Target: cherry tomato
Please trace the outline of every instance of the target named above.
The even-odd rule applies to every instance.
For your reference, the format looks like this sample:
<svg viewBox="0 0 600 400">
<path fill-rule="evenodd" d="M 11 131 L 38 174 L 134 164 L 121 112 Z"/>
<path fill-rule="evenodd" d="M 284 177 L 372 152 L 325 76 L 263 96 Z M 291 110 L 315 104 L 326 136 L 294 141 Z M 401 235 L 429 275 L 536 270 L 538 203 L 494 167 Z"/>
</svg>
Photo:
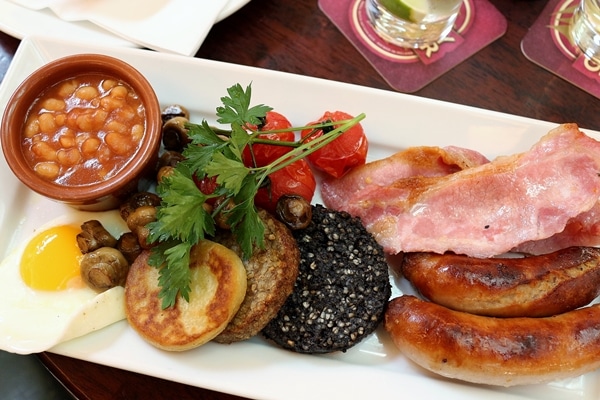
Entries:
<svg viewBox="0 0 600 400">
<path fill-rule="evenodd" d="M 366 156 L 368 148 L 368 141 L 361 125 L 356 124 L 332 142 L 322 148 L 307 156 L 307 158 L 311 165 L 317 169 L 323 171 L 336 178 L 341 177 L 351 169 L 366 162 Z M 328 111 L 317 121 L 310 124 L 320 123 L 328 121 L 338 121 L 352 119 L 352 116 L 344 112 L 339 111 L 331 112 Z M 311 141 L 323 135 L 323 130 L 317 130 L 306 140 Z M 302 131 L 301 135 L 303 139 L 313 131 L 308 129 Z M 336 128 L 340 125 L 336 125 L 333 127 L 325 129 L 326 132 Z"/>
<path fill-rule="evenodd" d="M 255 144 L 245 148 L 243 152 L 243 161 L 246 166 L 252 166 L 259 167 L 267 165 L 278 158 L 290 151 L 293 147 L 273 145 L 263 144 Z M 266 112 L 265 122 L 262 126 L 258 127 L 259 131 L 264 131 L 277 130 L 291 128 L 292 126 L 288 119 L 282 115 L 273 111 Z M 295 139 L 295 134 L 291 131 L 261 134 L 257 136 L 260 138 L 277 141 L 286 141 L 293 142 Z M 257 130 L 257 127 L 252 128 Z"/>
<path fill-rule="evenodd" d="M 216 181 L 217 177 L 215 176 L 211 177 L 205 176 L 201 178 L 195 173 L 192 178 L 197 188 L 205 195 L 210 195 L 214 193 L 218 186 Z M 214 205 L 217 198 L 213 197 L 207 199 L 206 203 L 210 205 Z"/>
<path fill-rule="evenodd" d="M 274 212 L 276 207 L 277 201 L 282 195 L 288 195 L 293 194 L 301 196 L 309 202 L 312 200 L 316 186 L 316 180 L 310 167 L 304 159 L 300 159 L 284 168 L 269 175 L 270 184 L 265 187 L 261 187 L 255 197 L 255 203 L 257 207 L 263 208 L 270 212 Z"/>
<path fill-rule="evenodd" d="M 198 188 L 203 194 L 208 195 L 212 195 L 218 186 L 216 181 L 217 177 L 215 176 L 211 177 L 205 176 L 201 178 L 194 174 L 192 178 L 194 182 Z"/>
</svg>

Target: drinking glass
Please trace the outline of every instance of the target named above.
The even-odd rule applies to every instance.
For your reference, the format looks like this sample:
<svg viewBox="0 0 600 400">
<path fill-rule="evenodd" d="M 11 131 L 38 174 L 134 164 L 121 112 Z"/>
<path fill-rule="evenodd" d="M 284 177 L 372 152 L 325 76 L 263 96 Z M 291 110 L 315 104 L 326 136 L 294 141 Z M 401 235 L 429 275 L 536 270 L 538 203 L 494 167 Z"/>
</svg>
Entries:
<svg viewBox="0 0 600 400">
<path fill-rule="evenodd" d="M 439 42 L 447 36 L 451 30 L 461 7 L 463 0 L 366 0 L 366 6 L 367 14 L 372 25 L 379 36 L 386 41 L 401 47 L 412 48 L 423 47 L 435 42 Z"/>
<path fill-rule="evenodd" d="M 587 57 L 596 61 L 600 62 L 600 0 L 581 0 L 580 4 L 573 14 L 573 18 L 570 28 L 570 34 L 573 41 Z"/>
</svg>

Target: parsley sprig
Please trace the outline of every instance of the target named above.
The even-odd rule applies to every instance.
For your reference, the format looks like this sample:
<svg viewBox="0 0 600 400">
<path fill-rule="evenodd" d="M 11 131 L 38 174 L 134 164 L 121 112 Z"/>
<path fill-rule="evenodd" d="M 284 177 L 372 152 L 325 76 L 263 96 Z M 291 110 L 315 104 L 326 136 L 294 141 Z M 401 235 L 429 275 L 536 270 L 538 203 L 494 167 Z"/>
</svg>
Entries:
<svg viewBox="0 0 600 400">
<path fill-rule="evenodd" d="M 245 90 L 238 84 L 227 89 L 228 96 L 221 98 L 223 105 L 216 108 L 218 124 L 230 125 L 230 130 L 215 129 L 205 120 L 198 124 L 188 124 L 188 135 L 192 142 L 183 150 L 184 160 L 175 167 L 172 174 L 162 179 L 156 190 L 162 201 L 157 210 L 157 220 L 149 224 L 150 241 L 157 244 L 152 248 L 149 264 L 160 269 L 159 274 L 160 295 L 163 309 L 173 306 L 179 295 L 189 302 L 191 274 L 189 269 L 191 248 L 200 241 L 215 234 L 216 230 L 215 217 L 217 212 L 223 212 L 242 250 L 244 258 L 250 258 L 254 246 L 264 247 L 264 227 L 254 203 L 254 197 L 269 175 L 306 156 L 331 142 L 364 118 L 364 113 L 345 121 L 327 122 L 288 129 L 294 131 L 310 129 L 315 131 L 327 128 L 323 135 L 310 141 L 303 139 L 293 142 L 269 141 L 258 137 L 259 134 L 278 132 L 251 130 L 249 126 L 260 126 L 266 115 L 273 108 L 263 105 L 251 106 L 251 84 Z M 247 145 L 257 143 L 291 146 L 291 151 L 264 167 L 250 167 L 243 165 L 242 152 Z M 217 209 L 211 211 L 203 206 L 210 198 L 223 198 L 232 202 L 233 207 L 221 210 Z M 211 194 L 202 193 L 196 184 L 197 179 L 216 177 L 217 189 Z"/>
</svg>

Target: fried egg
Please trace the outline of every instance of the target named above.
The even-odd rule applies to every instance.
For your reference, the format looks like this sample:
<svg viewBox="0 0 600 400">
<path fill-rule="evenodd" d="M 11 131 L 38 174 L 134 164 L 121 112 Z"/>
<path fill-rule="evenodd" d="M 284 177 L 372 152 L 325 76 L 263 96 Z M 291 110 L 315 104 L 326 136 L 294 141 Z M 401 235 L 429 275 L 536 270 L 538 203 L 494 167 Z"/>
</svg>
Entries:
<svg viewBox="0 0 600 400">
<path fill-rule="evenodd" d="M 93 219 L 99 220 L 109 232 L 118 238 L 128 228 L 117 211 L 96 213 L 74 211 L 41 227 L 7 256 L 0 265 L 0 349 L 15 353 L 26 354 L 42 352 L 58 344 L 100 329 L 125 318 L 123 287 L 115 287 L 99 294 L 87 286 L 80 276 L 79 269 L 79 261 L 82 256 L 77 246 L 76 237 L 83 222 Z"/>
</svg>

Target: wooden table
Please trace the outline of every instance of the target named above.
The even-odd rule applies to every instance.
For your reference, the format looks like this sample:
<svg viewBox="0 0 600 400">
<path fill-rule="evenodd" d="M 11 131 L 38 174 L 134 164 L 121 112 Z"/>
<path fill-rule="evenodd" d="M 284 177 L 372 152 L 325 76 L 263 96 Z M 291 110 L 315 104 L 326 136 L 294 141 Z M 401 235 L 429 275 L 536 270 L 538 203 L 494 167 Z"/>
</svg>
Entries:
<svg viewBox="0 0 600 400">
<path fill-rule="evenodd" d="M 546 4 L 544 0 L 490 0 L 508 20 L 508 29 L 505 35 L 415 94 L 421 96 L 559 123 L 564 122 L 576 122 L 585 128 L 600 130 L 599 100 L 530 62 L 522 54 L 520 48 L 521 41 Z M 320 10 L 316 0 L 276 1 L 252 0 L 249 4 L 230 17 L 215 25 L 196 56 L 204 58 L 323 78 L 390 90 L 388 85 Z M 234 396 L 179 384 L 47 353 L 39 356 L 49 370 L 79 399 L 147 398 L 214 399 L 222 400 L 240 398 Z M 4 75 L 20 41 L 0 32 L 0 80 Z"/>
</svg>

